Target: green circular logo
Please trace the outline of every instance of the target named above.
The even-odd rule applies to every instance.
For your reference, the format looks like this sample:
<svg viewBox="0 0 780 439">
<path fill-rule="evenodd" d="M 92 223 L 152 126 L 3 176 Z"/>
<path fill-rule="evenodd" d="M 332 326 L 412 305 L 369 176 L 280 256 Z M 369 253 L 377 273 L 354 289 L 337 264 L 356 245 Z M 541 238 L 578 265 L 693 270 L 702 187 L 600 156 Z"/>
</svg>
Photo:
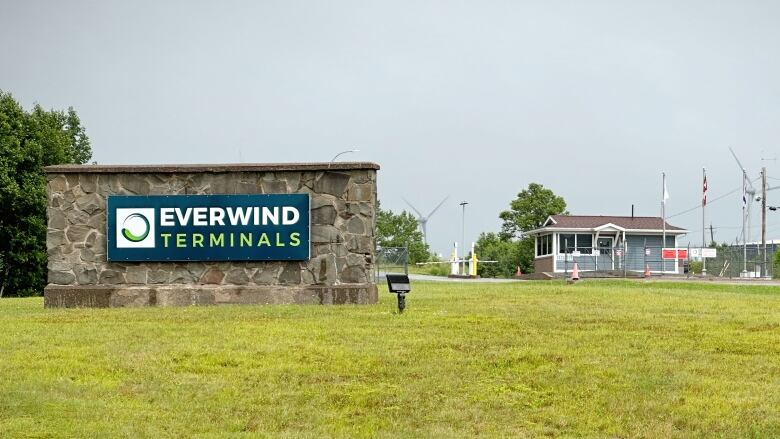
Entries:
<svg viewBox="0 0 780 439">
<path fill-rule="evenodd" d="M 126 217 L 123 223 L 122 233 L 123 237 L 129 241 L 134 242 L 140 242 L 144 240 L 148 235 L 150 231 L 150 224 L 147 218 L 143 214 L 134 213 Z M 137 235 L 132 233 L 129 229 L 125 227 L 130 220 L 135 218 L 140 218 L 143 222 L 145 227 L 142 233 Z"/>
</svg>

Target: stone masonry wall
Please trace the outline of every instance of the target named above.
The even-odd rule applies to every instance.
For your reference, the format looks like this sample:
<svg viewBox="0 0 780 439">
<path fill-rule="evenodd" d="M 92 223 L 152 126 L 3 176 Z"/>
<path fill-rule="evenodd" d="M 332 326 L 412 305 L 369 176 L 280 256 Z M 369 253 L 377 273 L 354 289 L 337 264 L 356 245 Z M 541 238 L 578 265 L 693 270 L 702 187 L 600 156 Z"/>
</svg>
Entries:
<svg viewBox="0 0 780 439">
<path fill-rule="evenodd" d="M 311 169 L 313 165 L 299 166 L 264 165 L 236 167 L 211 167 L 201 170 L 196 167 L 163 167 L 139 167 L 123 168 L 76 166 L 48 168 L 48 278 L 50 286 L 173 286 L 177 285 L 250 286 L 341 286 L 375 284 L 374 274 L 375 222 L 377 193 L 376 178 L 377 164 L 336 164 L 342 167 Z M 108 195 L 239 194 L 260 194 L 265 193 L 309 193 L 311 197 L 311 259 L 306 261 L 238 262 L 135 262 L 109 263 L 106 259 L 106 200 Z"/>
</svg>

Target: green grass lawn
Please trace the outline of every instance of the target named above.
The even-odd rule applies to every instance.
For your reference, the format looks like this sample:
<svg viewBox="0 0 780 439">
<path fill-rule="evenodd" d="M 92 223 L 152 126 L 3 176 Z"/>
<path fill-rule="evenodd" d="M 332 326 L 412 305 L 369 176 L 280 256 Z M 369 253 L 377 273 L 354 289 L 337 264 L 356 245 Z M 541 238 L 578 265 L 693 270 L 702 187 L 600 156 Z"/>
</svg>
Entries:
<svg viewBox="0 0 780 439">
<path fill-rule="evenodd" d="M 771 437 L 780 437 L 780 288 L 691 284 L 585 281 L 573 286 L 557 283 L 474 284 L 416 283 L 405 314 L 394 314 L 395 298 L 383 289 L 379 306 L 243 306 L 125 309 L 42 309 L 42 299 L 0 299 L 0 437 L 456 437 Z"/>
</svg>

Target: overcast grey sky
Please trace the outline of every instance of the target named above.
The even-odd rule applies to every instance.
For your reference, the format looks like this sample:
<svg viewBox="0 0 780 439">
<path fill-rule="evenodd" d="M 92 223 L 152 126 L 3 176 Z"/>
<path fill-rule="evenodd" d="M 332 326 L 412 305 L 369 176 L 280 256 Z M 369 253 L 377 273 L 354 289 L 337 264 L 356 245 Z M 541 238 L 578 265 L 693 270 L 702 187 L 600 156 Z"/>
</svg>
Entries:
<svg viewBox="0 0 780 439">
<path fill-rule="evenodd" d="M 773 159 L 778 149 L 780 97 L 780 2 L 768 1 L 391 1 L 265 2 L 0 1 L 0 89 L 10 92 L 27 107 L 37 102 L 48 108 L 76 107 L 91 137 L 95 160 L 104 164 L 326 161 L 343 149 L 360 148 L 343 159 L 379 162 L 379 196 L 384 207 L 404 210 L 403 196 L 425 211 L 449 194 L 451 198 L 428 224 L 433 249 L 448 254 L 453 240 L 460 240 L 460 200 L 467 200 L 467 240 L 501 227 L 497 215 L 528 182 L 540 182 L 565 198 L 572 213 L 629 215 L 632 202 L 638 215 L 660 215 L 661 171 L 667 171 L 670 215 L 699 204 L 702 166 L 707 166 L 711 199 L 740 186 L 740 172 L 727 150 L 734 147 L 753 178 L 758 178 L 762 155 Z M 719 241 L 733 241 L 739 233 L 741 196 L 739 191 L 711 204 L 709 214 Z M 701 242 L 700 210 L 670 219 L 671 224 L 689 228 L 693 242 Z M 780 213 L 769 213 L 769 238 L 780 238 Z M 780 164 L 766 161 L 769 177 L 780 178 Z M 758 240 L 759 207 L 756 203 L 753 238 Z M 768 200 L 780 205 L 780 189 Z"/>
</svg>

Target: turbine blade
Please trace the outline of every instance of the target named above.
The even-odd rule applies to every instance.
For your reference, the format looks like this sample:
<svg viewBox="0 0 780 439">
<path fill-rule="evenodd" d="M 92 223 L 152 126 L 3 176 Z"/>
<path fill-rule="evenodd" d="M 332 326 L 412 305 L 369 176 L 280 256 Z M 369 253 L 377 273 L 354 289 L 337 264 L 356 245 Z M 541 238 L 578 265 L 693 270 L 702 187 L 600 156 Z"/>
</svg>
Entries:
<svg viewBox="0 0 780 439">
<path fill-rule="evenodd" d="M 732 155 L 740 168 L 745 174 L 747 173 L 746 169 L 742 164 L 738 158 L 734 151 L 730 146 L 729 149 Z M 749 178 L 746 178 L 748 186 L 752 189 L 754 188 Z"/>
<path fill-rule="evenodd" d="M 449 196 L 448 194 L 432 211 L 431 211 L 427 217 L 430 218 L 444 203 L 448 200 Z"/>
<path fill-rule="evenodd" d="M 403 199 L 406 203 L 408 205 L 416 212 L 419 218 L 423 218 L 423 216 L 420 212 L 420 211 L 415 208 L 407 199 L 403 198 Z"/>
<path fill-rule="evenodd" d="M 730 146 L 729 149 L 731 153 L 741 170 L 745 171 L 745 169 L 744 167 L 738 158 L 734 151 Z"/>
</svg>

